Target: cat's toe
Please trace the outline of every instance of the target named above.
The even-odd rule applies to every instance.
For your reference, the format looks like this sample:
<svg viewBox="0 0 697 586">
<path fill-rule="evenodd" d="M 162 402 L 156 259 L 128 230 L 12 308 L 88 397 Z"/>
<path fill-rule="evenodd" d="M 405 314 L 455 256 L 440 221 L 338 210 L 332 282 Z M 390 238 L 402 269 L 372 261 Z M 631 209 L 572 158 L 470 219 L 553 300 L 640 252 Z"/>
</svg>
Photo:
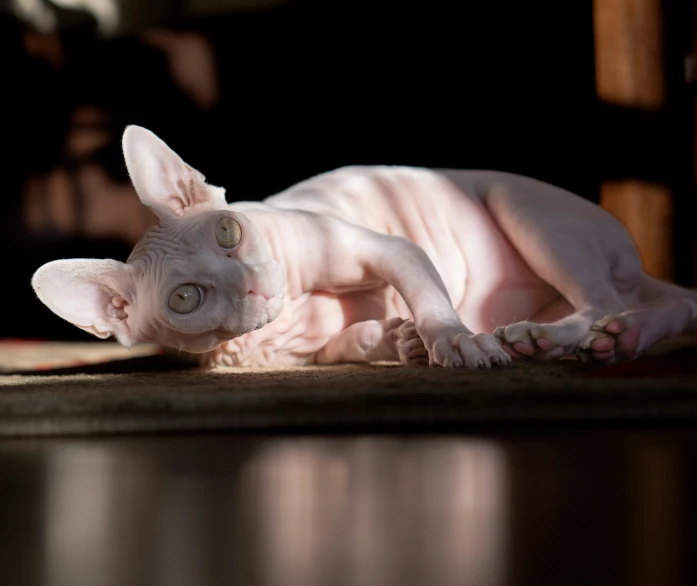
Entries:
<svg viewBox="0 0 697 586">
<path fill-rule="evenodd" d="M 614 353 L 617 360 L 631 360 L 637 356 L 639 345 L 639 327 L 620 315 L 609 315 L 595 322 L 591 328 L 592 331 L 598 333 L 601 340 L 603 336 L 612 339 Z M 594 346 L 592 349 L 601 351 L 605 349 Z"/>
<path fill-rule="evenodd" d="M 578 344 L 575 353 L 576 356 L 583 361 L 589 361 L 607 363 L 614 363 L 616 360 L 616 341 L 614 337 L 603 332 L 591 329 L 588 333 Z"/>
<path fill-rule="evenodd" d="M 396 329 L 395 346 L 401 363 L 406 365 L 413 366 L 428 365 L 429 359 L 428 351 L 417 331 L 414 322 L 410 320 L 406 320 Z"/>
<path fill-rule="evenodd" d="M 512 344 L 513 349 L 519 354 L 528 357 L 533 356 L 536 352 L 535 345 L 530 341 L 517 341 Z"/>
</svg>

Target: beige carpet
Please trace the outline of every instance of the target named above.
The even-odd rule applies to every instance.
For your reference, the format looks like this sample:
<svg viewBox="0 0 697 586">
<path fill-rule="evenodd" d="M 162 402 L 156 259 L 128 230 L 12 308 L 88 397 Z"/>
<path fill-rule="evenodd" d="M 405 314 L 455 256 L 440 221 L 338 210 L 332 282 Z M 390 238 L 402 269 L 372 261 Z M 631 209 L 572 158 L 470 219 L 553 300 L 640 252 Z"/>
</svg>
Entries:
<svg viewBox="0 0 697 586">
<path fill-rule="evenodd" d="M 240 369 L 198 370 L 185 361 L 145 345 L 129 352 L 109 342 L 79 343 L 0 342 L 0 436 L 188 431 L 248 431 L 433 430 L 463 430 L 482 426 L 598 424 L 618 423 L 669 424 L 697 421 L 697 340 L 683 339 L 655 348 L 652 355 L 631 363 L 602 367 L 567 360 L 549 363 L 522 362 L 507 369 L 484 371 L 446 370 L 435 368 L 406 368 L 391 364 L 312 367 L 276 370 Z"/>
</svg>

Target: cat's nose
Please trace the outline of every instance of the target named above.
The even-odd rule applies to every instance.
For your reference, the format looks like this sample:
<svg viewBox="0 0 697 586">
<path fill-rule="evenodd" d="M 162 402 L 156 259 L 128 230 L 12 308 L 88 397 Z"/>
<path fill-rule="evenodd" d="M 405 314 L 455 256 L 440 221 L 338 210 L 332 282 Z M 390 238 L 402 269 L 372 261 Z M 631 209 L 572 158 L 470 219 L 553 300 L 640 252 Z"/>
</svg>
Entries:
<svg viewBox="0 0 697 586">
<path fill-rule="evenodd" d="M 251 268 L 246 271 L 239 289 L 243 297 L 252 296 L 258 296 L 268 300 L 270 296 L 263 285 L 261 276 L 258 270 Z"/>
<path fill-rule="evenodd" d="M 241 280 L 236 283 L 238 294 L 244 297 L 252 295 L 260 297 L 267 300 L 274 298 L 279 295 L 279 279 L 272 267 L 264 265 L 246 266 Z"/>
<path fill-rule="evenodd" d="M 262 291 L 260 287 L 256 287 L 251 289 L 247 292 L 247 296 L 254 295 L 262 297 L 267 300 L 271 298 L 268 295 Z"/>
</svg>

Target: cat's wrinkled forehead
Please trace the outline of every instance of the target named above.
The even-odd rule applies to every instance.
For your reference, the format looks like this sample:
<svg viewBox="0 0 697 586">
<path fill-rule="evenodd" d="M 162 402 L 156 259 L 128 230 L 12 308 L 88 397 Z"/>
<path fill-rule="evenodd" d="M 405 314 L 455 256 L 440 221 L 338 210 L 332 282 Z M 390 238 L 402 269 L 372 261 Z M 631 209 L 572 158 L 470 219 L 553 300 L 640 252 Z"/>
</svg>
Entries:
<svg viewBox="0 0 697 586">
<path fill-rule="evenodd" d="M 192 251 L 211 243 L 216 223 L 221 219 L 232 215 L 226 210 L 212 210 L 184 216 L 169 216 L 162 219 L 147 232 L 135 246 L 131 254 L 131 259 L 149 250 L 160 251 L 165 254 L 174 252 L 178 250 Z"/>
<path fill-rule="evenodd" d="M 152 276 L 158 279 L 169 273 L 179 264 L 183 261 L 190 261 L 200 249 L 208 244 L 210 239 L 211 225 L 226 213 L 221 211 L 215 211 L 181 217 L 173 216 L 162 219 L 147 232 L 143 236 L 134 247 L 126 262 L 137 270 L 141 277 Z"/>
</svg>

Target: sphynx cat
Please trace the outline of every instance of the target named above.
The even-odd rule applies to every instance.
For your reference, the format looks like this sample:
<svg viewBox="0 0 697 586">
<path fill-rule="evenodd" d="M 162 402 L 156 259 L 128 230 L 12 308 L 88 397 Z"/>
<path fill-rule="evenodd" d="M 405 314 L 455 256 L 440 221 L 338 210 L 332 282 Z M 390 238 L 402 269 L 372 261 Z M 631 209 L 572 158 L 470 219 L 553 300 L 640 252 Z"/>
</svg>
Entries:
<svg viewBox="0 0 697 586">
<path fill-rule="evenodd" d="M 56 314 L 100 338 L 113 336 L 126 347 L 143 341 L 201 355 L 203 364 L 269 366 L 385 361 L 477 369 L 508 365 L 512 359 L 576 357 L 603 362 L 634 359 L 654 343 L 697 325 L 697 293 L 644 275 L 635 247 L 621 223 L 599 207 L 562 189 L 525 177 L 490 171 L 432 170 L 392 166 L 346 167 L 311 178 L 259 203 L 226 203 L 224 189 L 210 185 L 151 131 L 130 125 L 122 135 L 126 166 L 141 201 L 152 208 L 159 221 L 135 246 L 128 260 L 69 259 L 52 261 L 37 270 L 31 282 L 39 298 Z"/>
</svg>

